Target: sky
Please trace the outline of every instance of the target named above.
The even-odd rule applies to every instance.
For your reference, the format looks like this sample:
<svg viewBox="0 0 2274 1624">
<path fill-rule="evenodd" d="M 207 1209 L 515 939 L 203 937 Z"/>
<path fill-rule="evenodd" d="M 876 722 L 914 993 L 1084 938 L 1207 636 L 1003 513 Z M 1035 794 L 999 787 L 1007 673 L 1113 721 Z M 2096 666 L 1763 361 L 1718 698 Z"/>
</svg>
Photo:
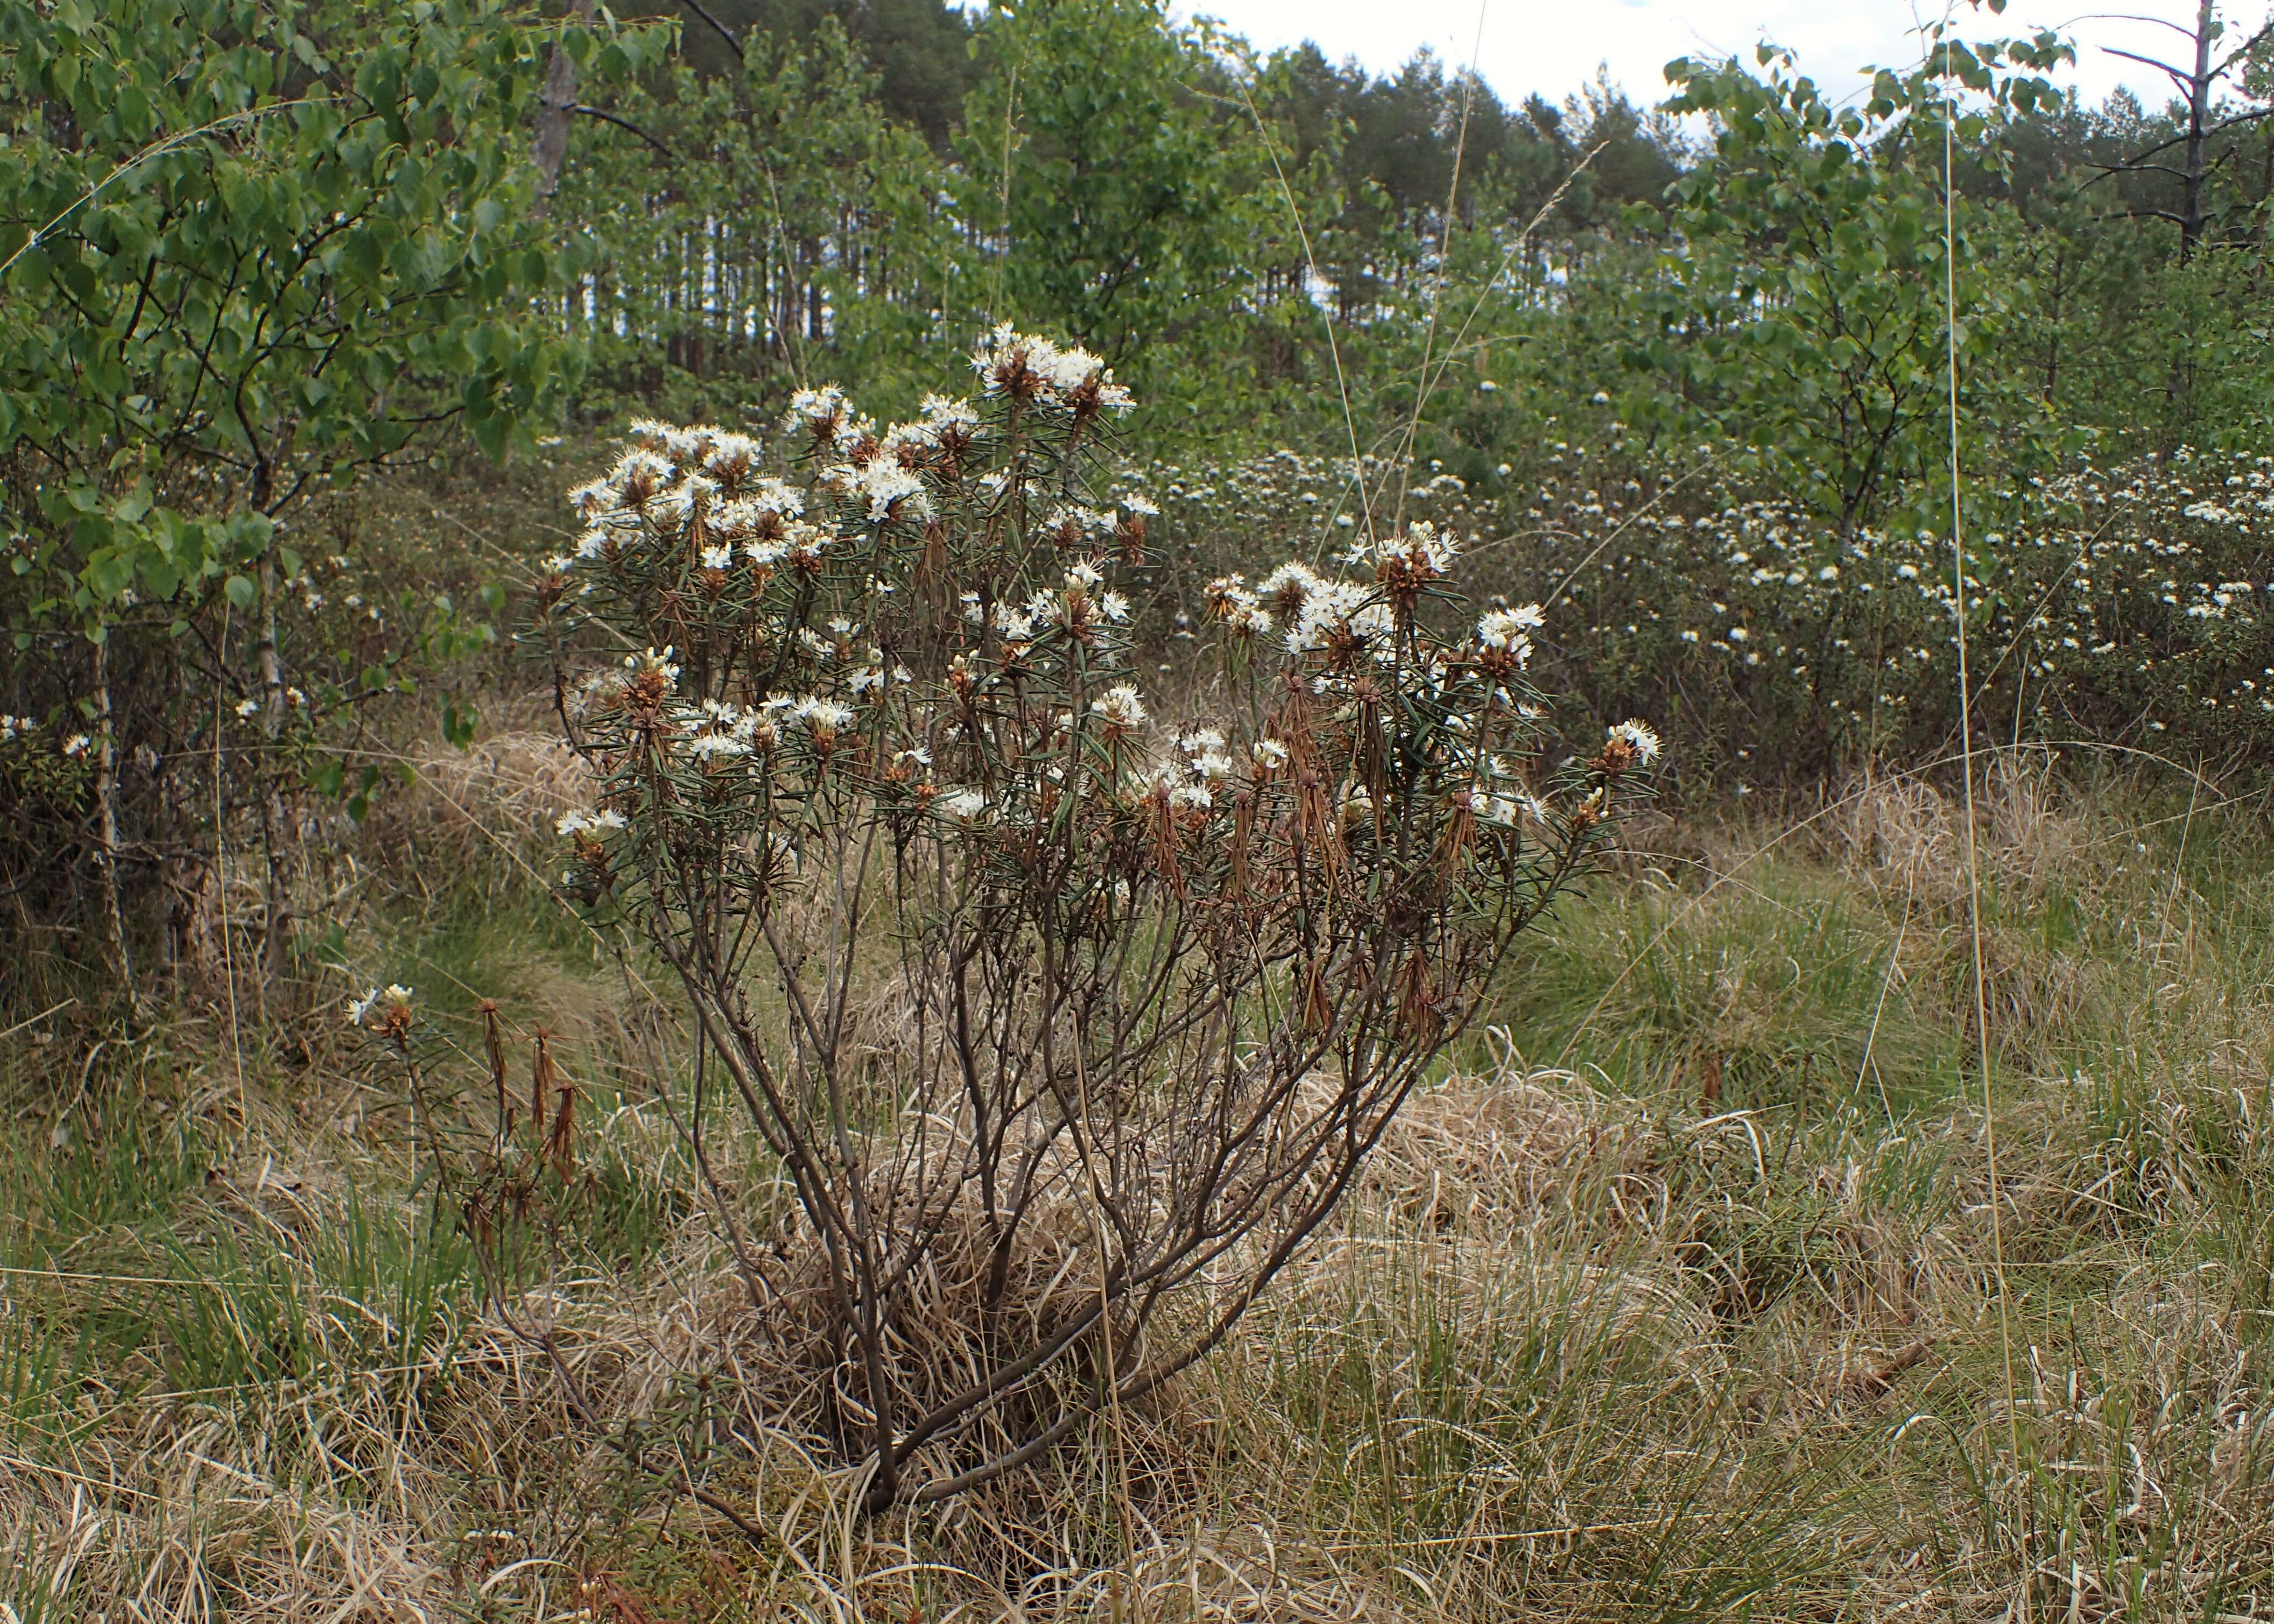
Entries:
<svg viewBox="0 0 2274 1624">
<path fill-rule="evenodd" d="M 1661 99 L 1663 64 L 1682 55 L 1738 56 L 1750 63 L 1752 46 L 1765 35 L 1797 52 L 1802 68 L 1836 96 L 1864 85 L 1864 65 L 1915 61 L 1920 53 L 1909 0 L 1483 0 L 1480 34 L 1480 0 L 1177 0 L 1178 16 L 1213 16 L 1264 49 L 1313 40 L 1333 59 L 1354 56 L 1376 73 L 1391 72 L 1425 43 L 1454 67 L 1474 63 L 1504 102 L 1514 103 L 1536 89 L 1557 102 L 1593 76 L 1599 64 L 1639 102 Z M 2069 34 L 2080 49 L 2078 68 L 2066 76 L 2090 103 L 2123 82 L 2153 107 L 2170 98 L 2170 84 L 2154 71 L 2105 54 L 2110 46 L 2173 60 L 2192 49 L 2177 34 L 2150 23 L 2078 18 L 2093 0 L 2013 0 L 2000 18 L 1960 7 L 1964 34 L 1980 38 L 2053 26 Z M 2193 25 L 2195 0 L 2126 0 L 2107 9 Z M 2233 29 L 2263 21 L 2268 0 L 2230 0 L 2223 8 Z M 1921 11 L 1938 19 L 1941 0 L 1922 0 Z"/>
</svg>

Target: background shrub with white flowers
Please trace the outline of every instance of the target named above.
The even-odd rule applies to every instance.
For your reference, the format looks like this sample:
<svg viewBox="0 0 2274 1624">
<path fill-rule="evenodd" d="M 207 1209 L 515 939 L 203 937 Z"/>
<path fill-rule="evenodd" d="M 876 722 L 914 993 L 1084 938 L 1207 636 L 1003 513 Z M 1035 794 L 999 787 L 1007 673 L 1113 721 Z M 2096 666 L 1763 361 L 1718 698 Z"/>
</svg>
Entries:
<svg viewBox="0 0 2274 1624">
<path fill-rule="evenodd" d="M 1650 714 L 1684 740 L 1668 782 L 1698 796 L 1738 787 L 1816 789 L 1867 767 L 1906 768 L 1943 762 L 1957 747 L 1956 629 L 1947 533 L 1862 529 L 1849 536 L 1808 508 L 1737 482 L 1713 446 L 1675 458 L 1642 450 L 1613 422 L 1593 441 L 1557 440 L 1537 473 L 1465 480 L 1442 470 L 1405 492 L 1407 509 L 1472 537 L 1456 577 L 1472 590 L 1537 601 L 1555 612 L 1538 640 L 1543 685 L 1580 712 Z M 1984 494 L 1968 555 L 1968 636 L 1977 723 L 2003 742 L 2135 748 L 2246 767 L 2266 760 L 2274 723 L 2274 458 L 2181 449 L 2169 457 L 2104 467 L 2082 461 L 2010 491 Z M 1284 452 L 1220 465 L 1155 465 L 1143 483 L 1160 505 L 1163 575 L 1180 598 L 1211 569 L 1290 549 L 1337 553 L 1361 532 L 1379 467 Z M 1184 629 L 1171 609 L 1160 616 L 1172 651 Z"/>
</svg>

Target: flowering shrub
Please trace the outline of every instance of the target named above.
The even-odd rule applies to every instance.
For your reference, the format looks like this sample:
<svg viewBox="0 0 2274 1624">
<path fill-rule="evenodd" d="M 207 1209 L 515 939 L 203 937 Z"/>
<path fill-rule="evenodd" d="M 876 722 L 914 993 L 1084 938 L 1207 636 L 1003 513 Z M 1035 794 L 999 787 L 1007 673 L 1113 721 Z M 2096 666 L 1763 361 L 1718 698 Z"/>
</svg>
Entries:
<svg viewBox="0 0 2274 1624">
<path fill-rule="evenodd" d="M 1541 635 L 1536 671 L 1575 708 L 1653 714 L 1681 732 L 1686 774 L 1801 781 L 1871 760 L 1916 767 L 1954 751 L 1958 734 L 1950 540 L 1946 534 L 1862 529 L 1851 535 L 1796 502 L 1754 495 L 1727 479 L 1711 453 L 1677 457 L 1631 450 L 1615 433 L 1601 444 L 1551 441 L 1523 473 L 1507 465 L 1467 480 L 1441 470 L 1407 491 L 1407 510 L 1472 534 L 1471 560 L 1547 607 L 1558 635 Z M 2187 451 L 2105 469 L 2085 462 L 1994 502 L 1969 544 L 1968 601 L 1976 723 L 1992 736 L 2097 742 L 2264 763 L 2274 742 L 2274 459 Z M 1348 462 L 1282 453 L 1221 467 L 1156 466 L 1143 482 L 1163 510 L 1156 529 L 1178 578 L 1170 594 L 1197 601 L 1210 571 L 1289 548 L 1340 547 L 1363 530 L 1366 510 Z M 1395 500 L 1395 471 L 1360 467 L 1369 501 Z"/>
<path fill-rule="evenodd" d="M 1209 1349 L 1328 1213 L 1428 1063 L 1467 1023 L 1510 947 L 1581 868 L 1660 745 L 1641 723 L 1623 724 L 1555 786 L 1540 780 L 1540 711 L 1525 676 L 1540 615 L 1527 607 L 1468 618 L 1449 586 L 1457 546 L 1426 525 L 1353 548 L 1340 576 L 1297 563 L 1209 587 L 1221 666 L 1203 705 L 1171 719 L 1132 677 L 1128 601 L 1109 581 L 1147 553 L 1146 504 L 1089 505 L 1113 419 L 1132 403 L 1095 357 L 998 329 L 976 355 L 976 400 L 930 398 L 917 421 L 878 427 L 832 389 L 797 396 L 779 464 L 743 434 L 644 423 L 611 474 L 572 495 L 586 529 L 546 586 L 540 620 L 561 642 L 585 626 L 636 652 L 561 689 L 568 736 L 599 774 L 599 804 L 561 820 L 572 889 L 635 931 L 679 974 L 704 1046 L 771 1145 L 793 1197 L 772 1247 L 735 1241 L 777 1361 L 749 1396 L 770 1418 L 823 1394 L 813 1424 L 845 1457 L 869 1462 L 870 1507 L 952 1495 L 1039 1454 L 1101 1402 L 1133 1403 Z"/>
</svg>

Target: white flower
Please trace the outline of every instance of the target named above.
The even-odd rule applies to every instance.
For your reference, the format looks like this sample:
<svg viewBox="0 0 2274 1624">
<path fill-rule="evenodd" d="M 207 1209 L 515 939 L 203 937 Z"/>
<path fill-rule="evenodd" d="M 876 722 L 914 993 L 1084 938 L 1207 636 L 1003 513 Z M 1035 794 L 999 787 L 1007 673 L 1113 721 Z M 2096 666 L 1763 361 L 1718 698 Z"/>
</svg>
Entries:
<svg viewBox="0 0 2274 1624">
<path fill-rule="evenodd" d="M 1513 608 L 1490 611 L 1480 618 L 1475 631 L 1479 645 L 1484 649 L 1512 657 L 1518 668 L 1527 665 L 1533 647 L 1525 629 L 1540 627 L 1545 617 L 1537 603 Z"/>
<path fill-rule="evenodd" d="M 347 1017 L 350 1023 L 359 1026 L 363 1024 L 380 996 L 379 988 L 374 985 L 360 997 L 350 1001 L 347 1006 Z"/>
<path fill-rule="evenodd" d="M 1264 771 L 1276 771 L 1286 766 L 1291 758 L 1291 752 L 1286 745 L 1277 738 L 1265 737 L 1257 740 L 1252 747 L 1252 755 L 1257 767 Z"/>
<path fill-rule="evenodd" d="M 1425 575 L 1442 575 L 1459 555 L 1459 540 L 1450 534 L 1440 535 L 1430 523 L 1417 520 L 1409 526 L 1405 535 L 1382 541 L 1375 555 L 1378 566 L 1386 569 L 1401 567 Z M 1353 549 L 1353 563 L 1363 560 L 1365 548 Z"/>
<path fill-rule="evenodd" d="M 568 501 L 571 508 L 588 521 L 615 506 L 615 492 L 604 478 L 576 487 L 568 493 Z M 335 568 L 348 568 L 348 560 L 336 556 L 334 561 Z"/>
<path fill-rule="evenodd" d="M 1330 641 L 1345 640 L 1364 646 L 1383 641 L 1394 634 L 1395 623 L 1387 606 L 1376 601 L 1372 589 L 1352 583 L 1314 578 L 1308 594 L 1304 598 L 1294 624 L 1285 632 L 1284 644 L 1289 654 L 1299 655 L 1327 646 Z"/>
<path fill-rule="evenodd" d="M 621 830 L 627 827 L 623 814 L 614 810 L 589 811 L 571 810 L 556 820 L 556 832 L 564 837 L 584 832 Z"/>
<path fill-rule="evenodd" d="M 731 566 L 733 560 L 733 548 L 728 543 L 704 547 L 700 555 L 700 563 L 704 569 L 724 571 Z"/>
<path fill-rule="evenodd" d="M 258 714 L 261 707 L 258 699 L 247 698 L 239 701 L 234 707 L 235 714 L 240 718 L 249 718 Z"/>
<path fill-rule="evenodd" d="M 937 430 L 927 422 L 896 423 L 885 434 L 878 447 L 878 460 L 895 465 L 919 459 L 922 454 L 937 449 L 938 440 Z"/>
<path fill-rule="evenodd" d="M 1615 725 L 1608 729 L 1608 741 L 1615 744 L 1622 743 L 1630 749 L 1638 763 L 1645 765 L 1656 759 L 1661 752 L 1660 740 L 1653 729 L 1639 721 L 1631 719 Z"/>
<path fill-rule="evenodd" d="M 744 478 L 760 460 L 764 450 L 757 440 L 732 431 L 715 430 L 711 433 L 709 447 L 702 454 L 701 462 L 705 472 L 723 482 L 732 484 Z"/>
<path fill-rule="evenodd" d="M 801 389 L 794 394 L 790 407 L 782 420 L 782 427 L 788 432 L 809 432 L 819 427 L 833 428 L 847 409 L 847 399 L 842 390 L 832 386 L 817 389 Z"/>
<path fill-rule="evenodd" d="M 672 661 L 674 652 L 673 646 L 666 646 L 660 652 L 651 646 L 639 655 L 627 655 L 623 661 L 624 667 L 638 675 L 659 673 L 666 691 L 675 687 L 681 667 Z"/>
<path fill-rule="evenodd" d="M 867 500 L 867 517 L 871 524 L 881 524 L 895 519 L 919 521 L 929 516 L 930 510 L 922 479 L 916 474 L 879 457 L 861 472 L 859 488 Z"/>
<path fill-rule="evenodd" d="M 1269 634 L 1274 628 L 1270 614 L 1261 608 L 1257 593 L 1247 587 L 1243 576 L 1233 574 L 1212 579 L 1204 590 L 1205 595 L 1232 636 L 1242 638 Z M 1269 579 L 1284 585 L 1292 581 L 1296 589 L 1306 593 L 1309 582 L 1289 575 L 1285 565 Z"/>
<path fill-rule="evenodd" d="M 998 632 L 1008 642 L 1026 642 L 1033 638 L 1037 616 L 1033 605 L 1023 607 L 999 602 L 992 608 L 991 617 Z M 1044 598 L 1040 601 L 1047 607 L 1051 601 Z"/>
<path fill-rule="evenodd" d="M 974 368 L 990 395 L 1022 397 L 1064 404 L 1067 397 L 1086 391 L 1103 410 L 1127 411 L 1134 403 L 1126 389 L 1112 381 L 1111 373 L 1098 358 L 1077 347 L 1060 348 L 1045 338 L 1020 334 L 1006 323 L 997 326 L 972 357 Z"/>
<path fill-rule="evenodd" d="M 809 696 L 795 702 L 791 713 L 804 727 L 816 742 L 825 744 L 834 740 L 837 732 L 855 721 L 855 714 L 847 706 L 817 696 Z"/>
<path fill-rule="evenodd" d="M 1103 363 L 1098 358 L 1078 346 L 1055 350 L 1039 368 L 1059 390 L 1068 393 L 1081 387 L 1103 372 Z"/>
<path fill-rule="evenodd" d="M 1261 600 L 1275 602 L 1291 612 L 1321 583 L 1321 578 L 1306 565 L 1298 561 L 1290 561 L 1281 564 L 1258 584 L 1257 593 Z"/>
<path fill-rule="evenodd" d="M 753 481 L 741 495 L 716 504 L 706 517 L 711 533 L 729 539 L 755 538 L 764 539 L 779 531 L 783 522 L 799 517 L 804 509 L 802 495 L 777 479 L 770 477 Z"/>
<path fill-rule="evenodd" d="M 749 747 L 744 740 L 727 733 L 706 733 L 688 740 L 684 746 L 687 753 L 706 759 L 730 759 L 748 754 Z"/>
<path fill-rule="evenodd" d="M 1170 789 L 1167 797 L 1168 804 L 1171 811 L 1206 810 L 1212 806 L 1212 794 L 1205 785 L 1194 783 L 1178 784 Z"/>
<path fill-rule="evenodd" d="M 76 733 L 66 739 L 61 748 L 64 756 L 73 758 L 84 756 L 92 746 L 92 741 L 89 736 L 84 733 Z"/>
<path fill-rule="evenodd" d="M 1226 616 L 1227 628 L 1236 636 L 1243 638 L 1268 636 L 1276 629 L 1269 611 L 1254 606 L 1237 606 Z"/>
<path fill-rule="evenodd" d="M 1126 731 L 1141 725 L 1148 720 L 1148 714 L 1135 685 L 1124 684 L 1111 688 L 1090 704 L 1090 711 L 1106 727 Z"/>
<path fill-rule="evenodd" d="M 659 495 L 655 502 L 655 517 L 659 523 L 668 525 L 683 524 L 705 510 L 718 489 L 716 482 L 701 474 L 691 474 L 678 485 Z"/>
<path fill-rule="evenodd" d="M 669 461 L 644 449 L 627 452 L 606 476 L 606 483 L 614 500 L 609 505 L 636 510 L 676 479 L 676 471 Z M 589 517 L 597 517 L 598 509 Z"/>
<path fill-rule="evenodd" d="M 1110 535 L 1115 526 L 1111 517 L 1092 509 L 1078 504 L 1063 504 L 1054 510 L 1043 521 L 1042 531 L 1052 533 L 1061 533 L 1074 537 Z M 1091 570 L 1089 585 L 1096 585 L 1096 572 Z M 1087 570 L 1087 565 L 1076 566 Z"/>
<path fill-rule="evenodd" d="M 939 797 L 935 803 L 941 813 L 954 821 L 968 824 L 976 820 L 984 812 L 987 804 L 983 793 L 975 789 L 966 788 L 958 789 Z"/>
<path fill-rule="evenodd" d="M 926 427 L 937 437 L 952 432 L 968 435 L 977 428 L 978 418 L 967 399 L 949 399 L 933 393 L 925 397 L 921 408 Z"/>
<path fill-rule="evenodd" d="M 972 356 L 973 369 L 985 382 L 988 394 L 1010 392 L 1016 381 L 1030 374 L 1046 381 L 1058 351 L 1047 339 L 1019 334 L 1009 322 L 998 324 Z"/>
</svg>

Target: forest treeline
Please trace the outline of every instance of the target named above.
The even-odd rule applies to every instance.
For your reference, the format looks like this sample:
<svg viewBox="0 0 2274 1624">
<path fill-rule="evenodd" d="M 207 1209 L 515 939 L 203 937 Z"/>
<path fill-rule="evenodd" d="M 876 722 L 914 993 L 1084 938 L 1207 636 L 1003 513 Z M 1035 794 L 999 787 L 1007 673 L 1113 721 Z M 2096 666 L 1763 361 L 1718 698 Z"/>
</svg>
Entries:
<svg viewBox="0 0 2274 1624">
<path fill-rule="evenodd" d="M 607 337 L 602 376 L 639 395 L 720 377 L 783 389 L 807 366 L 869 380 L 936 335 L 960 343 L 992 319 L 1068 330 L 1185 412 L 1177 427 L 1290 438 L 1353 377 L 1404 388 L 1448 289 L 1463 289 L 1449 375 L 1527 393 L 1544 418 L 1607 394 L 1625 420 L 1668 429 L 1721 404 L 1689 357 L 1755 292 L 1775 300 L 1791 254 L 1836 257 L 1863 223 L 1835 193 L 1792 175 L 1765 215 L 1738 223 L 1696 190 L 1770 155 L 1750 131 L 1727 153 L 1734 84 L 1693 78 L 1673 89 L 1596 83 L 1515 102 L 1425 50 L 1388 77 L 1304 46 L 1265 55 L 1233 35 L 1116 0 L 1053 0 L 970 14 L 926 0 L 708 0 L 646 8 L 681 31 L 676 57 L 615 94 L 619 124 L 580 129 L 579 164 L 563 187 L 604 256 L 583 298 Z M 2123 90 L 2092 106 L 2061 84 L 2059 42 L 2041 35 L 2013 71 L 2043 78 L 2044 94 L 1989 107 L 1954 156 L 1969 249 L 1996 291 L 2000 382 L 2063 423 L 2157 448 L 2263 434 L 2263 243 L 2274 162 L 2263 42 L 2207 14 L 2203 63 L 2179 46 L 2172 65 L 2208 77 L 2154 108 Z M 1838 145 L 1840 114 L 1865 116 L 1849 146 L 1921 212 L 1940 213 L 1941 140 L 1910 141 L 1911 104 L 1810 86 L 1766 48 L 1741 71 L 1784 86 L 1770 100 Z M 1698 287 L 1679 266 L 1714 236 L 1743 248 L 1729 287 Z M 1836 341 L 1842 316 L 1826 308 L 1819 327 Z"/>
</svg>

